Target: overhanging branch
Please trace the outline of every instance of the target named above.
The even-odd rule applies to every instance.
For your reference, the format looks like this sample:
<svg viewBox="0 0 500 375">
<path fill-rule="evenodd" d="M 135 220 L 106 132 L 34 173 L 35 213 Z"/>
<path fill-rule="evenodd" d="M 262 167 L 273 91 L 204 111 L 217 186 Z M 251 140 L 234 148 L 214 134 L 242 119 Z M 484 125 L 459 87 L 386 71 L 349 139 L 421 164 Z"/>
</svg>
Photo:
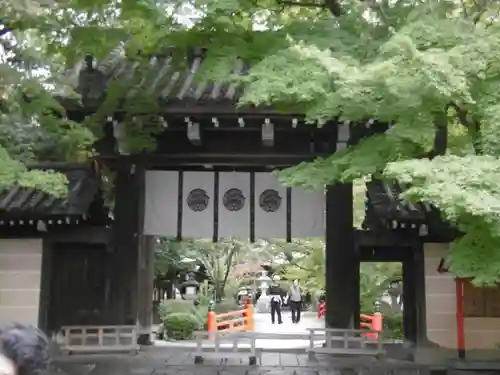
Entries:
<svg viewBox="0 0 500 375">
<path fill-rule="evenodd" d="M 479 134 L 480 126 L 480 121 L 474 118 L 470 119 L 468 115 L 468 111 L 462 108 L 457 104 L 453 102 L 449 104 L 455 111 L 460 124 L 464 126 L 467 130 L 472 140 L 473 146 L 476 154 L 480 155 L 482 152 L 480 147 L 478 138 Z"/>
<path fill-rule="evenodd" d="M 467 116 L 468 114 L 467 110 L 461 108 L 460 106 L 453 102 L 452 101 L 449 105 L 455 110 L 459 123 L 468 129 L 471 127 L 471 123 L 468 118 Z"/>
<path fill-rule="evenodd" d="M 341 16 L 342 12 L 342 8 L 340 4 L 339 0 L 326 0 L 325 5 L 328 10 L 336 17 L 337 17 Z"/>
<path fill-rule="evenodd" d="M 433 150 L 431 154 L 431 158 L 440 155 L 444 155 L 446 152 L 448 141 L 448 120 L 446 114 L 446 107 L 445 111 L 437 113 L 434 118 L 434 124 L 435 132 Z"/>
<path fill-rule="evenodd" d="M 301 6 L 306 7 L 321 8 L 328 9 L 335 17 L 339 17 L 342 13 L 342 8 L 340 4 L 339 0 L 311 1 L 306 1 L 282 0 L 278 0 L 278 3 L 282 5 L 293 6 Z"/>
<path fill-rule="evenodd" d="M 278 0 L 278 4 L 288 6 L 298 6 L 316 8 L 324 8 L 326 4 L 322 3 L 314 2 L 315 1 L 308 2 L 298 1 Z"/>
</svg>

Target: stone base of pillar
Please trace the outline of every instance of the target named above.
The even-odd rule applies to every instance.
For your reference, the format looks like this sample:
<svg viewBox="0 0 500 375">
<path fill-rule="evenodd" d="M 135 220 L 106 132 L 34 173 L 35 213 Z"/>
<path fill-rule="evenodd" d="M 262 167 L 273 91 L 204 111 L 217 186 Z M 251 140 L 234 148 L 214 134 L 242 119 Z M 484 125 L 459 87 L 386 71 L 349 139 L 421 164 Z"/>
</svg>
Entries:
<svg viewBox="0 0 500 375">
<path fill-rule="evenodd" d="M 140 334 L 138 337 L 137 343 L 142 346 L 152 346 L 154 343 L 152 339 L 151 338 L 151 334 Z"/>
</svg>

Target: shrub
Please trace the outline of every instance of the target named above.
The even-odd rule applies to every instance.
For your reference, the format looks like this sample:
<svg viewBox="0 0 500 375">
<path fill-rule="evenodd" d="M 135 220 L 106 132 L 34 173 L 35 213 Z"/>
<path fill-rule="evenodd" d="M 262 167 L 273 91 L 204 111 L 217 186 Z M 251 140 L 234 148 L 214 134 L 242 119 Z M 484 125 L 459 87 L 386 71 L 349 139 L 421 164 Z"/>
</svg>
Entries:
<svg viewBox="0 0 500 375">
<path fill-rule="evenodd" d="M 165 300 L 161 302 L 158 308 L 158 311 L 161 321 L 164 321 L 167 316 L 173 313 L 193 313 L 195 308 L 193 301 L 177 299 L 175 300 Z"/>
<path fill-rule="evenodd" d="M 404 333 L 403 318 L 402 313 L 398 312 L 391 312 L 393 313 L 388 313 L 383 316 L 383 338 L 386 340 L 396 340 L 404 338 Z"/>
<path fill-rule="evenodd" d="M 185 314 L 190 315 L 192 319 L 196 320 L 197 324 L 198 325 L 196 329 L 206 327 L 207 323 L 208 303 L 202 303 L 206 301 L 199 302 L 195 304 L 194 301 L 184 300 L 165 300 L 158 306 L 158 311 L 160 318 L 163 323 L 173 314 Z"/>
<path fill-rule="evenodd" d="M 212 299 L 210 296 L 202 294 L 201 293 L 198 297 L 198 304 L 200 305 L 204 305 L 208 306 L 210 303 Z"/>
<path fill-rule="evenodd" d="M 232 311 L 238 310 L 241 308 L 240 307 L 236 301 L 232 299 L 227 299 L 215 304 L 214 308 L 214 312 L 218 314 L 222 313 L 226 313 Z"/>
<path fill-rule="evenodd" d="M 176 340 L 187 340 L 192 339 L 194 331 L 201 329 L 199 320 L 196 316 L 191 313 L 182 312 L 178 312 L 169 314 L 165 318 L 163 322 L 165 332 L 168 338 L 172 338 Z"/>
<path fill-rule="evenodd" d="M 202 305 L 198 304 L 192 307 L 194 308 L 191 311 L 191 315 L 195 317 L 199 323 L 200 327 L 205 327 L 207 323 L 208 317 L 208 305 Z"/>
<path fill-rule="evenodd" d="M 193 301 L 181 300 L 166 300 L 161 303 L 158 308 L 158 312 L 166 333 L 169 337 L 178 340 L 189 339 L 194 330 L 207 328 L 208 309 L 210 299 L 200 295 L 200 299 L 195 304 Z M 196 327 L 190 330 L 187 338 L 178 338 L 184 335 L 174 333 L 173 337 L 168 331 L 168 325 L 172 325 L 172 319 L 176 322 L 180 316 L 184 317 L 181 319 L 189 319 L 190 324 L 193 323 Z M 240 309 L 236 301 L 229 299 L 216 304 L 215 303 L 214 309 L 215 313 L 219 314 Z"/>
</svg>

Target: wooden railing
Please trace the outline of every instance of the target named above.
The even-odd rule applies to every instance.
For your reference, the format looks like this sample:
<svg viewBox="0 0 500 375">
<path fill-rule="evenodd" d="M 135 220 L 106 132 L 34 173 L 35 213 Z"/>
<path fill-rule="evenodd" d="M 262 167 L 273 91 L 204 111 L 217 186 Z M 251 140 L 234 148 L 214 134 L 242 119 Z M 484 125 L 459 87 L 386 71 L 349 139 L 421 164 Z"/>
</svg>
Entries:
<svg viewBox="0 0 500 375">
<path fill-rule="evenodd" d="M 370 334 L 376 334 L 377 332 L 372 331 L 349 329 L 310 328 L 309 329 L 309 347 L 307 351 L 311 357 L 316 353 L 321 354 L 359 355 L 368 356 L 380 356 L 384 354 L 381 338 L 378 334 L 375 340 L 368 336 Z M 318 338 L 318 334 L 324 338 L 324 346 L 320 347 L 315 347 L 315 342 Z"/>
<path fill-rule="evenodd" d="M 373 314 L 375 315 L 360 314 L 360 328 L 364 328 L 367 329 L 364 334 L 369 338 L 375 340 L 377 340 L 383 329 L 383 316 L 379 311 Z M 324 301 L 318 303 L 317 310 L 317 318 L 319 319 L 325 316 L 326 312 L 326 305 Z"/>
<path fill-rule="evenodd" d="M 64 326 L 61 330 L 62 339 L 61 350 L 66 354 L 97 352 L 95 353 L 110 352 L 118 352 L 125 351 L 138 353 L 139 347 L 137 340 L 137 332 L 135 326 Z"/>
<path fill-rule="evenodd" d="M 311 328 L 308 332 L 300 333 L 244 332 L 225 331 L 211 332 L 199 331 L 195 332 L 195 338 L 197 343 L 194 360 L 197 365 L 203 363 L 205 357 L 215 356 L 223 358 L 248 356 L 250 365 L 256 365 L 261 356 L 263 348 L 257 347 L 256 340 L 303 340 L 305 345 L 309 342 L 308 348 L 298 349 L 303 350 L 312 358 L 317 354 L 328 354 L 348 356 L 372 356 L 380 359 L 385 355 L 380 336 L 375 341 L 366 336 L 366 330 Z M 207 339 L 211 342 L 203 344 Z"/>
<path fill-rule="evenodd" d="M 208 320 L 207 324 L 208 332 L 214 333 L 217 332 L 251 332 L 254 328 L 254 309 L 252 303 L 246 303 L 243 309 L 221 314 L 216 314 L 213 312 L 208 312 Z"/>
</svg>

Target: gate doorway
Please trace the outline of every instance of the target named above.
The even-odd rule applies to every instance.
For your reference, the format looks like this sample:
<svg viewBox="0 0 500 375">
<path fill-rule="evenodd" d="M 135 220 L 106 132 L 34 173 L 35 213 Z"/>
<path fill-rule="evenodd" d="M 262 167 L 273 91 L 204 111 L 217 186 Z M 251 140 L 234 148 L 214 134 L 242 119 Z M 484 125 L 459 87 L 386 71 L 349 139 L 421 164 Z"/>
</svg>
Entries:
<svg viewBox="0 0 500 375">
<path fill-rule="evenodd" d="M 405 335 L 403 320 L 404 310 L 403 295 L 402 262 L 362 262 L 360 266 L 360 310 L 362 314 L 371 316 L 376 312 L 382 313 L 383 333 L 384 340 L 403 340 Z M 366 320 L 361 319 L 361 323 L 370 323 Z"/>
</svg>

